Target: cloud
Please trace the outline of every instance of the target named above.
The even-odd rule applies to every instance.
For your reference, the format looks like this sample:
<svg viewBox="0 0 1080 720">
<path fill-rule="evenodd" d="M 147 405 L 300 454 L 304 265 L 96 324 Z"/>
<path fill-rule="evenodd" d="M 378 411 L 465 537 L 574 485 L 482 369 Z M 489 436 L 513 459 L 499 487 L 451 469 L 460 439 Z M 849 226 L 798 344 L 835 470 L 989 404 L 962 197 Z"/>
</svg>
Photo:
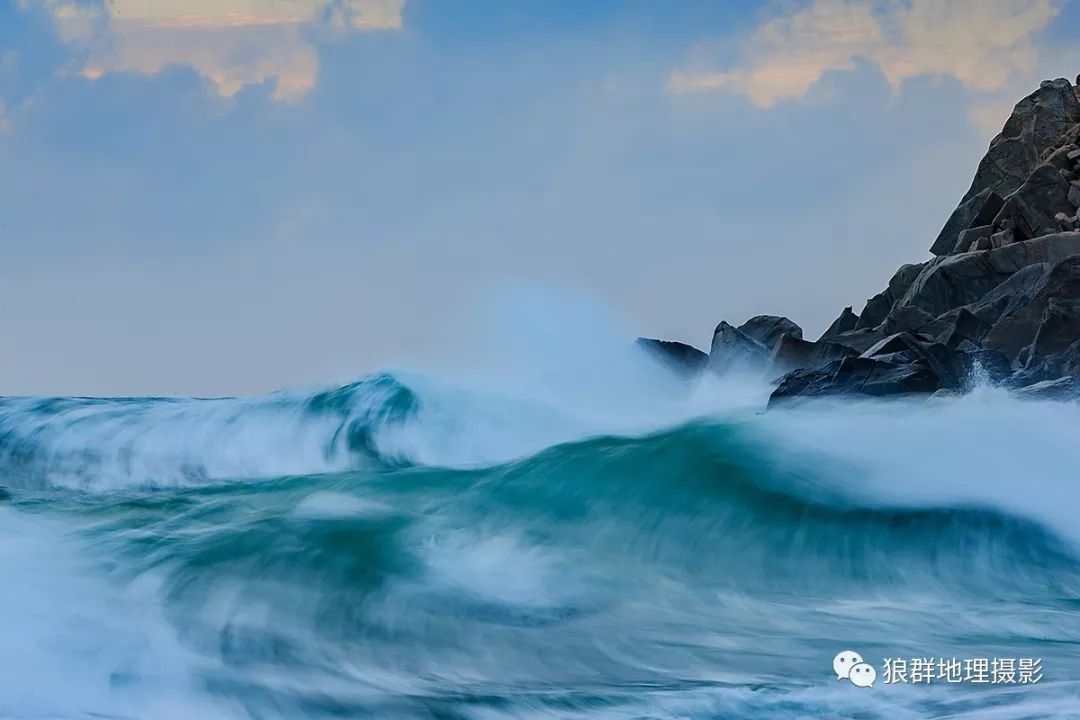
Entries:
<svg viewBox="0 0 1080 720">
<path fill-rule="evenodd" d="M 954 78 L 975 92 L 1002 91 L 1016 76 L 1030 72 L 1038 62 L 1034 38 L 1058 12 L 1057 0 L 813 0 L 792 13 L 766 21 L 746 41 L 739 65 L 722 70 L 679 70 L 669 76 L 669 90 L 680 93 L 724 90 L 747 95 L 756 106 L 767 109 L 782 101 L 800 99 L 830 71 L 852 70 L 857 60 L 875 64 L 894 88 L 911 78 L 926 76 Z"/>
<path fill-rule="evenodd" d="M 25 8 L 36 3 L 52 15 L 61 39 L 78 50 L 84 59 L 79 71 L 85 78 L 96 79 L 113 72 L 131 72 L 152 75 L 171 65 L 189 66 L 212 83 L 221 96 L 230 97 L 244 87 L 274 81 L 273 98 L 289 102 L 303 96 L 315 86 L 318 74 L 318 55 L 309 34 L 312 28 L 324 25 L 355 31 L 401 30 L 405 0 L 111 0 L 100 6 L 65 0 L 20 0 Z"/>
</svg>

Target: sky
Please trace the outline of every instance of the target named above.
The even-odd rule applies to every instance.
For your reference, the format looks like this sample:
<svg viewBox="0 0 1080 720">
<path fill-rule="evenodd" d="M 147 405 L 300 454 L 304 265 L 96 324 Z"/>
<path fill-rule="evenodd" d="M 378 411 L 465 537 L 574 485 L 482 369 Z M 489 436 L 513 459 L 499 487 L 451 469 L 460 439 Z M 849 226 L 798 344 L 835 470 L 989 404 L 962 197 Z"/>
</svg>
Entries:
<svg viewBox="0 0 1080 720">
<path fill-rule="evenodd" d="M 505 336 L 533 335 L 545 344 L 565 344 L 596 318 L 623 333 L 681 340 L 707 349 L 715 324 L 762 313 L 788 315 L 815 338 L 847 304 L 859 310 L 902 263 L 925 260 L 935 235 L 968 186 L 977 162 L 1015 103 L 1045 79 L 1080 74 L 1080 0 L 589 0 L 0 0 L 0 394 L 244 394 L 351 379 L 381 368 L 467 363 L 469 354 L 496 353 Z"/>
</svg>

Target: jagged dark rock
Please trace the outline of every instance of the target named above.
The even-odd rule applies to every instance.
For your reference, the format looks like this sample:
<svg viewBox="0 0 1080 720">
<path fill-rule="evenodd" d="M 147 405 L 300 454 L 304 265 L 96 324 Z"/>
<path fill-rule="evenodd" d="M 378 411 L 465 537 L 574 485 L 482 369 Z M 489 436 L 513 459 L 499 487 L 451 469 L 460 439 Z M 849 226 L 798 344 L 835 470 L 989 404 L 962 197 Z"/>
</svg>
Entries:
<svg viewBox="0 0 1080 720">
<path fill-rule="evenodd" d="M 945 323 L 947 328 L 938 336 L 936 340 L 951 350 L 969 351 L 981 347 L 982 340 L 992 327 L 990 323 L 983 320 L 965 307 L 958 309 L 942 315 L 939 321 Z"/>
<path fill-rule="evenodd" d="M 923 341 L 911 333 L 900 332 L 889 336 L 863 353 L 860 357 L 901 364 L 920 364 L 932 371 L 939 387 L 956 388 L 959 384 L 959 376 L 951 353 L 947 347 L 940 343 Z"/>
<path fill-rule="evenodd" d="M 1065 350 L 1080 336 L 1080 298 L 1050 298 L 1031 345 L 1024 349 L 1018 359 L 1026 367 L 1040 362 Z"/>
<path fill-rule="evenodd" d="M 882 340 L 885 336 L 882 331 L 875 329 L 863 328 L 839 334 L 829 338 L 829 342 L 839 344 L 851 348 L 860 354 Z"/>
<path fill-rule="evenodd" d="M 1047 263 L 1035 263 L 1019 270 L 1008 277 L 984 295 L 977 302 L 964 306 L 981 320 L 991 325 L 997 321 L 1008 307 L 1019 297 L 1025 297 L 1033 295 L 1035 287 L 1052 267 Z"/>
<path fill-rule="evenodd" d="M 782 372 L 769 403 L 832 394 L 883 395 L 961 391 L 984 382 L 1019 390 L 1025 397 L 1080 397 L 1080 334 L 1080 107 L 1076 90 L 1067 80 L 1044 81 L 1038 90 L 1019 102 L 999 135 L 991 143 L 968 190 L 931 247 L 934 259 L 900 267 L 883 290 L 869 299 L 858 316 L 847 307 L 815 343 L 787 329 L 786 320 L 769 316 L 755 318 L 740 329 L 720 323 L 708 364 L 719 371 L 760 364 L 763 347 L 770 345 L 769 378 Z"/>
<path fill-rule="evenodd" d="M 928 263 L 905 264 L 894 273 L 885 290 L 869 299 L 860 316 L 855 329 L 869 329 L 878 327 L 885 319 L 894 306 L 905 294 L 913 283 L 917 279 Z"/>
<path fill-rule="evenodd" d="M 794 369 L 803 368 L 811 369 L 826 365 L 830 362 L 860 354 L 852 348 L 836 343 L 825 341 L 810 342 L 790 335 L 784 335 L 774 348 L 769 364 L 769 376 L 775 378 Z"/>
<path fill-rule="evenodd" d="M 696 376 L 707 366 L 709 357 L 705 352 L 684 343 L 673 341 L 667 341 L 649 338 L 638 338 L 634 344 L 642 349 L 651 357 L 667 368 L 681 375 L 690 376 Z"/>
<path fill-rule="evenodd" d="M 766 366 L 770 353 L 764 345 L 723 320 L 716 328 L 712 340 L 708 363 L 708 368 L 714 372 L 721 375 L 733 372 L 759 371 Z"/>
<path fill-rule="evenodd" d="M 1030 355 L 1021 358 L 1021 351 L 1033 342 L 1042 325 L 1052 300 L 1065 301 L 1080 299 L 1080 253 L 1059 262 L 1026 293 L 1015 297 L 984 339 L 983 346 L 1001 352 L 1016 366 L 1021 359 L 1025 365 L 1033 359 Z M 1035 356 L 1036 363 L 1040 356 Z"/>
<path fill-rule="evenodd" d="M 958 238 L 962 232 L 980 226 L 990 225 L 1004 204 L 1003 198 L 991 188 L 985 188 L 982 192 L 968 199 L 955 209 L 932 246 L 930 251 L 936 255 L 945 255 L 955 250 Z"/>
<path fill-rule="evenodd" d="M 852 310 L 852 306 L 847 306 L 826 330 L 819 339 L 822 341 L 851 330 L 855 329 L 859 320 L 859 316 L 854 314 Z"/>
<path fill-rule="evenodd" d="M 881 324 L 887 316 L 895 301 L 890 292 L 886 290 L 875 295 L 868 299 L 861 312 L 855 329 L 869 329 L 874 328 Z"/>
<path fill-rule="evenodd" d="M 801 327 L 786 317 L 767 315 L 759 315 L 751 318 L 737 329 L 756 340 L 771 351 L 782 336 L 787 335 L 801 339 L 804 335 Z"/>
<path fill-rule="evenodd" d="M 1053 234 L 991 250 L 937 258 L 926 266 L 901 300 L 900 305 L 913 305 L 936 317 L 955 308 L 978 302 L 989 292 L 1019 270 L 1029 265 L 1045 262 L 1056 263 L 1073 254 L 1080 253 L 1080 232 Z"/>
<path fill-rule="evenodd" d="M 785 376 L 770 397 L 769 406 L 796 399 L 833 395 L 862 395 L 878 397 L 892 395 L 928 394 L 940 389 L 939 380 L 930 368 L 920 363 L 894 363 L 868 357 L 851 357 L 829 363 L 821 369 L 797 370 Z"/>
<path fill-rule="evenodd" d="M 884 333 L 891 334 L 902 332 L 913 332 L 925 335 L 929 337 L 937 336 L 946 330 L 948 326 L 946 322 L 940 321 L 932 315 L 912 305 L 896 307 L 886 318 L 881 327 Z"/>
<path fill-rule="evenodd" d="M 1080 379 L 1080 340 L 1077 340 L 1061 352 L 1049 355 L 1039 360 L 1031 362 L 1023 369 L 1010 376 L 1005 384 L 1009 387 L 1019 388 L 1039 382 L 1064 377 L 1072 377 Z"/>
</svg>

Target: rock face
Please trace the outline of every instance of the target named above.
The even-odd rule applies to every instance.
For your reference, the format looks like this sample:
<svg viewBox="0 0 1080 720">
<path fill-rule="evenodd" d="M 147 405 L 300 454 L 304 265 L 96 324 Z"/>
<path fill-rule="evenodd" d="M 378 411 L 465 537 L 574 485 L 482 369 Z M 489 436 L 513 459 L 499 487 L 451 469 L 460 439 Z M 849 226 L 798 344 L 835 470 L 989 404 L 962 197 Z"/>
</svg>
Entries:
<svg viewBox="0 0 1080 720">
<path fill-rule="evenodd" d="M 723 321 L 716 327 L 706 367 L 720 374 L 742 369 L 762 372 L 777 383 L 769 405 L 801 398 L 839 394 L 875 396 L 961 392 L 976 382 L 998 383 L 1027 398 L 1059 397 L 1080 399 L 1080 143 L 1080 91 L 1065 79 L 1044 82 L 1034 93 L 1021 100 L 980 163 L 970 187 L 931 246 L 932 260 L 901 266 L 882 291 L 869 299 L 859 314 L 846 307 L 816 343 L 804 340 L 797 324 L 778 316 L 756 316 L 737 328 Z M 701 354 L 662 347 L 662 351 L 696 368 L 706 363 Z"/>
</svg>

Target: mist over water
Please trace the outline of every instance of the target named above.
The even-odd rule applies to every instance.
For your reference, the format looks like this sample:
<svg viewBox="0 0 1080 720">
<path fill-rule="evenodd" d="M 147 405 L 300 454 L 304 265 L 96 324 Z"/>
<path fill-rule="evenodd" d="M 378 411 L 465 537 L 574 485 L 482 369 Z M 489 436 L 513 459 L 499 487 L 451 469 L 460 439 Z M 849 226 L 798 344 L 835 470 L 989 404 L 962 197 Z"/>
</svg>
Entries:
<svg viewBox="0 0 1080 720">
<path fill-rule="evenodd" d="M 0 600 L 0 716 L 26 718 L 494 718 L 1061 717 L 1080 709 L 1076 645 L 1080 636 L 1076 467 L 1080 466 L 1080 405 L 1015 401 L 1002 391 L 982 387 L 961 398 L 908 401 L 829 401 L 763 412 L 769 386 L 756 377 L 680 381 L 626 341 L 630 335 L 600 312 L 526 295 L 502 324 L 498 353 L 486 347 L 469 371 L 397 370 L 338 387 L 236 399 L 152 399 L 7 398 L 0 401 L 0 481 L 12 495 L 0 508 L 0 555 L 7 579 Z M 1038 657 L 1046 670 L 1042 683 L 1026 686 L 884 685 L 861 689 L 835 679 L 832 656 L 851 648 L 879 667 L 885 657 Z"/>
</svg>

